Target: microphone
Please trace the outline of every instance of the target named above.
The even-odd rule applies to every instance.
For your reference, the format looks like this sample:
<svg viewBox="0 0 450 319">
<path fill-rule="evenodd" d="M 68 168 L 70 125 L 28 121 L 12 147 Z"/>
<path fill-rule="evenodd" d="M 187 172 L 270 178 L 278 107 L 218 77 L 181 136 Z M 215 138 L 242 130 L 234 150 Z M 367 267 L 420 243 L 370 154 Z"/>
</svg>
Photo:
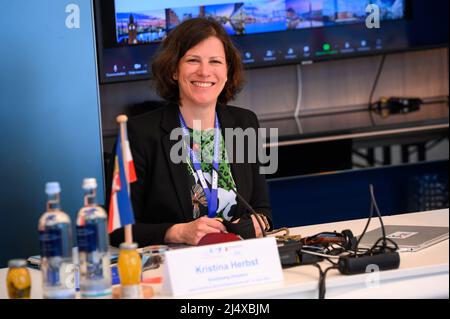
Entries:
<svg viewBox="0 0 450 319">
<path fill-rule="evenodd" d="M 222 179 L 226 184 L 233 192 L 241 202 L 248 211 L 250 211 L 250 215 L 254 215 L 260 227 L 263 237 L 266 237 L 265 227 L 263 227 L 263 226 L 258 215 L 251 205 L 244 199 L 242 195 L 238 193 L 234 186 L 226 179 Z M 239 224 L 234 224 L 224 220 L 223 222 L 227 229 L 231 228 L 235 228 L 234 225 L 238 225 Z M 212 165 L 212 169 L 217 173 L 219 178 L 221 177 L 221 173 L 213 166 Z"/>
<path fill-rule="evenodd" d="M 234 193 L 242 203 L 248 211 L 249 210 L 252 214 L 256 214 L 256 213 L 249 203 L 237 192 L 231 183 L 229 183 L 229 181 L 225 179 L 223 179 L 224 181 L 227 185 Z M 212 169 L 217 172 L 219 178 L 221 177 L 221 173 L 213 166 L 212 165 Z"/>
</svg>

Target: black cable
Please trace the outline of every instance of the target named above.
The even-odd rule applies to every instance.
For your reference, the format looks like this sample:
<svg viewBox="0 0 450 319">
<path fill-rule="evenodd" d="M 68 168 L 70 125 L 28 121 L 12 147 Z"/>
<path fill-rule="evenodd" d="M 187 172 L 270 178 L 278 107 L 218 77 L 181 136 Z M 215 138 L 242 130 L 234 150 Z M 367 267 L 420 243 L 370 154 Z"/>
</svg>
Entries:
<svg viewBox="0 0 450 319">
<path fill-rule="evenodd" d="M 353 252 L 355 256 L 358 256 L 359 244 L 366 232 L 373 216 L 374 208 L 380 221 L 382 232 L 382 236 L 371 248 L 367 250 L 364 254 L 371 254 L 375 252 L 374 250 L 377 246 L 380 241 L 383 241 L 383 245 L 382 248 L 384 249 L 388 248 L 386 241 L 388 241 L 394 244 L 395 250 L 398 250 L 398 247 L 396 243 L 390 239 L 386 238 L 385 226 L 384 225 L 381 214 L 378 207 L 375 197 L 372 184 L 370 183 L 369 188 L 371 199 L 371 203 L 370 214 L 367 222 L 364 229 L 357 242 L 355 246 L 354 252 Z"/>
<path fill-rule="evenodd" d="M 381 58 L 381 60 L 378 67 L 377 73 L 374 80 L 371 91 L 369 95 L 368 106 L 370 120 L 372 125 L 375 126 L 376 124 L 373 118 L 372 109 L 373 104 L 372 103 L 373 96 L 375 92 L 381 73 L 382 70 L 385 62 L 386 56 L 386 54 L 383 54 Z"/>
<path fill-rule="evenodd" d="M 318 299 L 324 299 L 326 290 L 326 286 L 323 282 L 323 273 L 322 269 L 319 264 L 316 263 L 312 265 L 319 269 L 319 274 L 318 291 Z"/>
<path fill-rule="evenodd" d="M 369 115 L 370 121 L 372 126 L 376 126 L 375 120 L 374 120 L 373 116 L 373 112 L 371 110 L 371 106 L 369 106 Z"/>
<path fill-rule="evenodd" d="M 386 247 L 386 234 L 384 224 L 375 198 L 372 184 L 370 184 L 369 187 L 370 192 L 371 196 L 371 200 L 374 206 L 376 212 L 380 221 L 381 226 L 382 230 L 383 246 Z"/>
<path fill-rule="evenodd" d="M 334 247 L 332 243 L 324 247 L 325 252 L 321 253 L 324 255 L 337 256 L 347 251 L 354 254 L 355 258 L 361 256 L 379 254 L 385 254 L 387 249 L 393 252 L 398 251 L 398 245 L 391 239 L 386 237 L 386 233 L 385 228 L 379 208 L 374 194 L 373 185 L 369 184 L 370 197 L 371 199 L 370 204 L 371 204 L 369 217 L 362 233 L 357 241 L 353 251 L 344 249 L 343 244 L 335 243 L 339 248 Z M 378 239 L 372 247 L 359 254 L 359 245 L 369 226 L 372 218 L 374 210 L 375 210 L 380 221 L 382 232 L 382 237 Z M 321 266 L 317 263 L 312 264 L 319 270 L 319 281 L 318 285 L 319 299 L 324 299 L 326 292 L 326 276 L 329 270 L 334 269 L 339 269 L 339 262 L 336 262 L 331 259 L 324 256 L 324 259 L 331 263 L 333 265 L 322 271 Z M 337 235 L 336 232 L 323 232 L 303 239 L 308 239 L 312 240 L 321 235 Z M 391 243 L 393 246 L 388 246 L 387 242 Z M 303 251 L 304 253 L 308 253 L 307 251 Z M 381 246 L 378 245 L 382 242 Z"/>
<path fill-rule="evenodd" d="M 319 299 L 323 299 L 325 298 L 326 288 L 326 276 L 328 271 L 332 269 L 336 269 L 338 268 L 337 266 L 333 266 L 329 267 L 323 271 L 319 264 L 315 263 L 317 264 L 313 264 L 315 267 L 319 269 L 319 281 L 318 285 L 319 295 Z"/>
<path fill-rule="evenodd" d="M 373 203 L 371 200 L 371 205 L 369 217 L 366 224 L 364 229 L 362 233 L 358 239 L 358 240 L 355 246 L 354 253 L 356 255 L 357 255 L 359 244 L 366 232 L 370 223 L 371 219 L 373 215 Z"/>
<path fill-rule="evenodd" d="M 332 264 L 332 265 L 337 266 L 338 266 L 338 262 L 336 262 L 329 258 L 325 258 L 325 260 L 326 260 Z"/>
<path fill-rule="evenodd" d="M 371 91 L 369 97 L 369 102 L 368 100 L 369 106 L 369 110 L 373 109 L 372 108 L 372 102 L 373 96 L 377 86 L 385 61 L 386 57 L 386 54 L 383 54 L 381 58 L 381 60 L 379 64 L 376 76 L 373 83 Z"/>
<path fill-rule="evenodd" d="M 392 251 L 398 251 L 398 245 L 392 240 L 386 237 L 386 233 L 385 228 L 380 211 L 377 204 L 374 193 L 372 184 L 370 183 L 369 188 L 371 199 L 371 204 L 370 215 L 362 234 L 359 238 L 356 244 L 354 252 L 355 256 L 358 256 L 358 247 L 361 240 L 366 232 L 371 220 L 373 213 L 374 208 L 380 221 L 382 232 L 382 237 L 378 239 L 372 247 L 366 251 L 363 255 L 378 253 L 384 253 L 386 249 L 390 249 Z M 394 247 L 392 248 L 387 245 L 387 241 L 393 244 Z M 383 243 L 381 247 L 377 245 L 381 240 Z M 381 251 L 380 251 L 375 248 L 381 248 Z"/>
<path fill-rule="evenodd" d="M 371 254 L 383 252 L 387 249 L 391 250 L 393 252 L 397 251 L 399 249 L 397 243 L 391 239 L 389 238 L 385 238 L 385 240 L 382 236 L 382 238 L 379 238 L 375 243 L 369 250 L 369 251 Z M 384 246 L 378 246 L 378 243 L 383 240 L 384 240 L 388 241 L 393 244 L 394 247 Z M 381 251 L 377 250 L 377 248 L 381 248 L 382 249 Z"/>
</svg>

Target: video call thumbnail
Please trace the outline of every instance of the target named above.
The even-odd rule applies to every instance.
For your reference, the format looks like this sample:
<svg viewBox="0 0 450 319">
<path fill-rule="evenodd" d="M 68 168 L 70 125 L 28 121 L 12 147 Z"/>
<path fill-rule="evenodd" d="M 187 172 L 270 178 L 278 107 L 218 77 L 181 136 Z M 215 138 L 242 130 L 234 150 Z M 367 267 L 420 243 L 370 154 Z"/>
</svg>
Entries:
<svg viewBox="0 0 450 319">
<path fill-rule="evenodd" d="M 220 22 L 229 35 L 239 35 L 244 34 L 245 24 L 245 16 L 243 10 L 243 3 L 227 3 L 229 4 L 208 5 L 203 7 L 204 9 L 204 15 L 206 18 L 210 18 Z"/>
<path fill-rule="evenodd" d="M 166 14 L 165 10 L 148 10 L 144 11 L 116 12 L 116 24 L 117 42 L 120 44 L 135 45 L 133 44 L 156 42 L 163 40 L 166 35 Z"/>
<path fill-rule="evenodd" d="M 308 1 L 286 0 L 286 21 L 288 29 L 300 29 L 318 27 L 334 24 L 334 17 L 336 12 L 335 7 L 335 0 L 312 0 Z"/>
<path fill-rule="evenodd" d="M 190 19 L 204 16 L 203 7 L 197 6 L 195 7 L 190 7 L 172 8 L 166 9 L 167 17 L 167 26 L 168 30 L 171 30 L 184 21 Z"/>
<path fill-rule="evenodd" d="M 384 20 L 402 19 L 405 15 L 405 0 L 375 0 L 369 2 L 375 4 L 380 7 L 381 19 Z"/>
</svg>

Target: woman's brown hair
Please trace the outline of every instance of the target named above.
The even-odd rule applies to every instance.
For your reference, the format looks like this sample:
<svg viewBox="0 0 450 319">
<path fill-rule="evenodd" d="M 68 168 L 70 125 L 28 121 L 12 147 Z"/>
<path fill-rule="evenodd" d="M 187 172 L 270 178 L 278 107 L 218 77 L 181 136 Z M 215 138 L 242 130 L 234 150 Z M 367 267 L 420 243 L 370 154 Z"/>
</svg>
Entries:
<svg viewBox="0 0 450 319">
<path fill-rule="evenodd" d="M 159 47 L 152 64 L 152 69 L 155 88 L 159 95 L 166 100 L 175 103 L 180 104 L 180 100 L 178 82 L 172 78 L 177 70 L 179 61 L 185 54 L 190 49 L 206 39 L 213 36 L 221 40 L 224 46 L 225 53 L 228 71 L 228 79 L 223 89 L 218 98 L 218 103 L 224 105 L 229 101 L 234 99 L 243 87 L 243 67 L 240 54 L 223 27 L 217 21 L 204 18 L 193 18 L 183 22 L 170 32 L 167 37 Z"/>
</svg>

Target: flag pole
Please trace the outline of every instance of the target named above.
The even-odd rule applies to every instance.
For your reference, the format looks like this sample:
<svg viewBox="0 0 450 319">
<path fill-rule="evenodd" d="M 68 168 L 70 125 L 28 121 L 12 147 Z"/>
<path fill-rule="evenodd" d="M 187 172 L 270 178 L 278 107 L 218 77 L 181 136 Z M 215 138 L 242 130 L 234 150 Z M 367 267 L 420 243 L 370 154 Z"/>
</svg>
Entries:
<svg viewBox="0 0 450 319">
<path fill-rule="evenodd" d="M 128 117 L 125 115 L 119 115 L 116 119 L 120 126 L 120 130 L 121 148 L 123 162 L 127 158 L 126 155 L 126 148 L 125 141 L 126 141 L 125 137 L 127 126 Z M 132 243 L 133 241 L 132 230 L 132 225 L 130 224 L 124 226 L 125 236 L 125 242 L 128 243 Z M 129 177 L 129 170 L 128 163 L 124 163 L 125 174 L 126 180 L 126 186 L 128 189 L 128 194 L 130 194 Z"/>
</svg>

